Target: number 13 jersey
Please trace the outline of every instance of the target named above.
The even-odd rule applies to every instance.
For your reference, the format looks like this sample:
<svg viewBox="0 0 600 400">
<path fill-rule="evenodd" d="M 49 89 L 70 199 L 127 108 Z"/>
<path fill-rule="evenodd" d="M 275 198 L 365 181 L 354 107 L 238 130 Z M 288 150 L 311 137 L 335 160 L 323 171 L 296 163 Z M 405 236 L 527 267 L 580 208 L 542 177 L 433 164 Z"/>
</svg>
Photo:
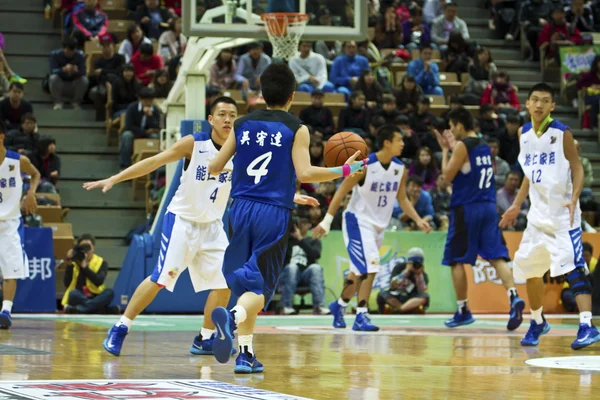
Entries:
<svg viewBox="0 0 600 400">
<path fill-rule="evenodd" d="M 520 141 L 520 151 L 518 159 L 525 176 L 530 180 L 529 193 L 531 205 L 528 215 L 528 222 L 536 227 L 553 231 L 570 227 L 570 219 L 569 210 L 563 205 L 571 200 L 573 188 L 570 164 L 564 154 L 564 148 L 563 144 L 564 132 L 569 128 L 557 120 L 553 120 L 549 125 L 546 131 L 539 137 L 535 134 L 531 122 L 523 125 Z M 577 202 L 573 227 L 579 227 L 581 223 L 581 211 Z"/>
<path fill-rule="evenodd" d="M 491 202 L 496 203 L 496 195 L 493 162 L 489 146 L 484 139 L 476 137 L 468 137 L 461 140 L 467 149 L 469 162 L 464 164 L 453 180 L 453 192 L 451 196 L 450 208 L 455 208 L 473 203 Z"/>
<path fill-rule="evenodd" d="M 369 223 L 382 230 L 386 228 L 390 221 L 397 196 L 400 183 L 404 173 L 404 165 L 398 158 L 394 157 L 387 169 L 381 163 L 378 159 L 375 153 L 371 153 L 368 158 L 368 164 L 363 184 L 354 186 L 351 198 L 346 211 L 355 214 L 359 221 Z"/>
<path fill-rule="evenodd" d="M 232 186 L 232 198 L 242 198 L 248 200 L 270 204 L 291 209 L 295 209 L 293 201 L 296 188 L 296 174 L 292 159 L 292 149 L 296 133 L 303 122 L 287 112 L 279 110 L 260 110 L 236 119 L 234 126 L 236 145 L 236 153 L 233 159 L 234 168 Z"/>
<path fill-rule="evenodd" d="M 194 135 L 194 146 L 191 158 L 182 172 L 179 186 L 168 207 L 168 211 L 186 220 L 199 223 L 209 223 L 222 219 L 227 205 L 231 189 L 232 173 L 232 162 L 228 161 L 225 167 L 227 171 L 215 176 L 210 175 L 208 168 L 208 162 L 217 156 L 218 150 L 211 138 L 209 133 L 202 132 Z"/>
</svg>

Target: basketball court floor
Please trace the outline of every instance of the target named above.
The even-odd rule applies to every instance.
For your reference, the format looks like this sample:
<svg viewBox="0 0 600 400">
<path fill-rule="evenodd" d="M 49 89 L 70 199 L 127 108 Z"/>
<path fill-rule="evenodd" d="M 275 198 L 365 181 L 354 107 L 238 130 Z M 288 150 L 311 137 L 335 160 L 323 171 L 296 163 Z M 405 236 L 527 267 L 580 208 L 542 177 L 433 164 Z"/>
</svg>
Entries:
<svg viewBox="0 0 600 400">
<path fill-rule="evenodd" d="M 0 399 L 298 399 L 530 399 L 585 399 L 600 398 L 600 345 L 576 352 L 569 348 L 579 321 L 571 316 L 549 319 L 553 330 L 542 339 L 539 348 L 522 348 L 518 342 L 526 330 L 525 323 L 517 332 L 509 333 L 505 330 L 505 316 L 484 316 L 471 326 L 450 330 L 443 326 L 444 316 L 373 316 L 373 320 L 383 328 L 378 333 L 355 333 L 351 329 L 333 330 L 329 316 L 259 317 L 254 349 L 266 368 L 262 375 L 233 375 L 233 364 L 219 364 L 210 356 L 193 356 L 187 351 L 201 323 L 202 316 L 140 316 L 126 340 L 121 357 L 114 357 L 103 350 L 102 343 L 107 330 L 116 320 L 111 316 L 16 315 L 11 331 L 0 331 Z"/>
</svg>

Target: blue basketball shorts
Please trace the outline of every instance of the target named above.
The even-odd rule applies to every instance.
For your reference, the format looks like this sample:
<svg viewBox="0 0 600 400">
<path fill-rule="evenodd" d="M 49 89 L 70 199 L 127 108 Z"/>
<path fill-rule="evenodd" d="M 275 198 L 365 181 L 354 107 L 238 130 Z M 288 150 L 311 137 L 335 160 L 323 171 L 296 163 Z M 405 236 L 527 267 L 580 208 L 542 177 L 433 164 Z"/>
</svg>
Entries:
<svg viewBox="0 0 600 400">
<path fill-rule="evenodd" d="M 459 263 L 474 265 L 478 256 L 486 260 L 504 259 L 509 260 L 508 250 L 498 224 L 498 215 L 495 203 L 490 202 L 474 203 L 452 209 L 450 215 L 449 226 L 442 264 L 450 266 Z"/>
<path fill-rule="evenodd" d="M 230 244 L 225 253 L 223 268 L 223 273 L 229 287 L 235 295 L 240 296 L 246 292 L 250 292 L 265 295 L 265 310 L 277 288 L 279 277 L 284 267 L 285 258 L 291 221 L 291 210 L 286 208 L 269 204 L 238 198 L 233 201 L 229 213 L 229 222 Z"/>
</svg>

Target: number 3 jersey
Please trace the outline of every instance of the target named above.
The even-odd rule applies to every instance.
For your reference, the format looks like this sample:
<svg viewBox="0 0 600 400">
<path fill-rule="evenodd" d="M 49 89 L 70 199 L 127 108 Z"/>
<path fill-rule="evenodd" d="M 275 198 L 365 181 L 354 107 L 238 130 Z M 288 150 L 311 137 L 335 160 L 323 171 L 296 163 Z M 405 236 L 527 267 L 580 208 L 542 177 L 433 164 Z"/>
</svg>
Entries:
<svg viewBox="0 0 600 400">
<path fill-rule="evenodd" d="M 545 131 L 539 138 L 535 133 L 530 122 L 524 125 L 520 139 L 520 151 L 518 159 L 525 175 L 529 180 L 529 194 L 531 205 L 528 215 L 528 222 L 540 229 L 555 230 L 570 228 L 570 219 L 569 210 L 563 205 L 571 200 L 573 188 L 570 164 L 564 154 L 564 148 L 563 144 L 564 132 L 569 128 L 557 120 L 553 120 Z M 579 227 L 581 223 L 581 211 L 577 202 L 573 227 Z"/>
<path fill-rule="evenodd" d="M 453 192 L 451 198 L 450 207 L 455 208 L 473 203 L 491 202 L 496 203 L 496 196 L 495 183 L 491 152 L 488 144 L 484 139 L 476 137 L 468 137 L 461 140 L 467 149 L 469 162 L 464 164 L 453 180 Z"/>
<path fill-rule="evenodd" d="M 400 183 L 404 173 L 404 164 L 398 159 L 394 157 L 387 169 L 381 163 L 378 159 L 375 153 L 371 153 L 368 158 L 368 164 L 363 184 L 354 186 L 351 198 L 346 211 L 355 214 L 360 221 L 372 224 L 377 228 L 383 230 L 388 226 L 391 218 Z"/>
<path fill-rule="evenodd" d="M 270 204 L 291 209 L 295 208 L 293 202 L 296 186 L 296 174 L 292 159 L 292 149 L 296 133 L 303 122 L 287 112 L 279 110 L 260 110 L 239 118 L 235 120 L 234 127 L 236 142 L 236 153 L 233 159 L 234 168 L 232 186 L 232 198 L 238 198 Z"/>
<path fill-rule="evenodd" d="M 215 158 L 219 150 L 212 141 L 210 133 L 203 133 L 194 134 L 194 146 L 192 156 L 182 172 L 179 186 L 168 207 L 168 211 L 186 220 L 199 223 L 209 223 L 222 219 L 227 205 L 231 189 L 232 176 L 230 171 L 233 166 L 231 159 L 224 168 L 229 171 L 223 172 L 217 176 L 212 176 L 208 171 L 209 160 Z"/>
</svg>

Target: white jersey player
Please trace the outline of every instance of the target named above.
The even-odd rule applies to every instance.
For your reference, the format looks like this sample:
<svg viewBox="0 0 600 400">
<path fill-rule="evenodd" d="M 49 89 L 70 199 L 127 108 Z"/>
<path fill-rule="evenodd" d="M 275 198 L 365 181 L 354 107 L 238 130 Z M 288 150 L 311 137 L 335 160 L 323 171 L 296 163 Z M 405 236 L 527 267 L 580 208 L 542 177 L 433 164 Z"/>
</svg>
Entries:
<svg viewBox="0 0 600 400">
<path fill-rule="evenodd" d="M 531 306 L 532 320 L 527 334 L 521 341 L 522 346 L 537 346 L 540 336 L 550 331 L 550 326 L 543 316 L 542 309 L 544 290 L 543 276 L 549 270 L 552 277 L 564 275 L 575 295 L 580 314 L 580 323 L 577 339 L 570 345 L 574 349 L 580 349 L 600 340 L 600 335 L 592 323 L 591 286 L 583 255 L 581 220 L 579 197 L 582 190 L 584 173 L 571 131 L 559 121 L 551 118 L 550 114 L 555 106 L 552 87 L 544 83 L 538 83 L 531 89 L 527 102 L 527 108 L 531 116 L 531 122 L 524 125 L 520 131 L 520 147 L 519 162 L 524 172 L 523 183 L 513 204 L 504 214 L 500 223 L 502 227 L 514 225 L 522 203 L 529 193 L 531 205 L 527 218 L 528 223 L 513 263 L 515 279 L 527 279 L 527 291 Z"/>
<path fill-rule="evenodd" d="M 405 188 L 407 177 L 407 172 L 403 163 L 398 159 L 404 146 L 402 136 L 397 127 L 393 125 L 385 125 L 377 132 L 378 153 L 369 154 L 367 171 L 346 178 L 334 195 L 324 220 L 313 230 L 313 236 L 318 238 L 328 234 L 334 216 L 347 193 L 352 189 L 352 196 L 349 204 L 343 215 L 343 235 L 351 263 L 350 272 L 345 282 L 341 298 L 328 305 L 334 317 L 333 327 L 345 329 L 344 310 L 358 289 L 358 303 L 357 314 L 352 330 L 363 331 L 377 331 L 379 328 L 371 323 L 368 314 L 368 303 L 375 276 L 379 269 L 379 252 L 384 236 L 384 232 L 390 221 L 396 198 L 407 215 L 422 229 L 426 231 L 430 230 L 429 224 L 421 219 L 406 196 Z"/>
<path fill-rule="evenodd" d="M 27 214 L 36 211 L 36 202 L 35 195 L 40 179 L 40 174 L 27 157 L 17 152 L 8 150 L 4 147 L 5 131 L 4 125 L 0 122 L 0 268 L 4 280 L 3 287 L 3 298 L 2 309 L 0 313 L 0 329 L 8 329 L 12 324 L 11 315 L 12 307 L 17 285 L 17 279 L 23 279 L 29 277 L 29 270 L 27 256 L 24 250 L 24 228 L 21 216 L 21 201 L 23 190 L 22 174 L 27 174 L 31 176 L 30 186 L 25 199 L 25 207 Z"/>
<path fill-rule="evenodd" d="M 178 189 L 168 207 L 163 220 L 159 257 L 154 272 L 138 286 L 119 322 L 109 330 L 104 346 L 105 350 L 118 357 L 125 338 L 133 321 L 152 301 L 163 287 L 172 292 L 180 274 L 188 267 L 195 291 L 212 290 L 205 305 L 202 329 L 190 348 L 191 354 L 211 355 L 215 328 L 210 314 L 215 307 L 227 305 L 230 295 L 222 270 L 224 253 L 229 243 L 223 227 L 222 219 L 229 199 L 233 164 L 230 160 L 224 171 L 215 177 L 208 172 L 209 161 L 214 158 L 232 130 L 234 121 L 237 117 L 237 106 L 235 101 L 228 97 L 220 97 L 213 102 L 208 119 L 212 126 L 212 133 L 202 133 L 186 136 L 169 149 L 134 165 L 109 179 L 83 184 L 86 189 L 102 188 L 104 192 L 108 191 L 114 184 L 147 175 L 158 168 L 168 163 L 186 159 Z M 303 196 L 296 201 L 303 204 L 315 204 L 316 200 Z"/>
</svg>

